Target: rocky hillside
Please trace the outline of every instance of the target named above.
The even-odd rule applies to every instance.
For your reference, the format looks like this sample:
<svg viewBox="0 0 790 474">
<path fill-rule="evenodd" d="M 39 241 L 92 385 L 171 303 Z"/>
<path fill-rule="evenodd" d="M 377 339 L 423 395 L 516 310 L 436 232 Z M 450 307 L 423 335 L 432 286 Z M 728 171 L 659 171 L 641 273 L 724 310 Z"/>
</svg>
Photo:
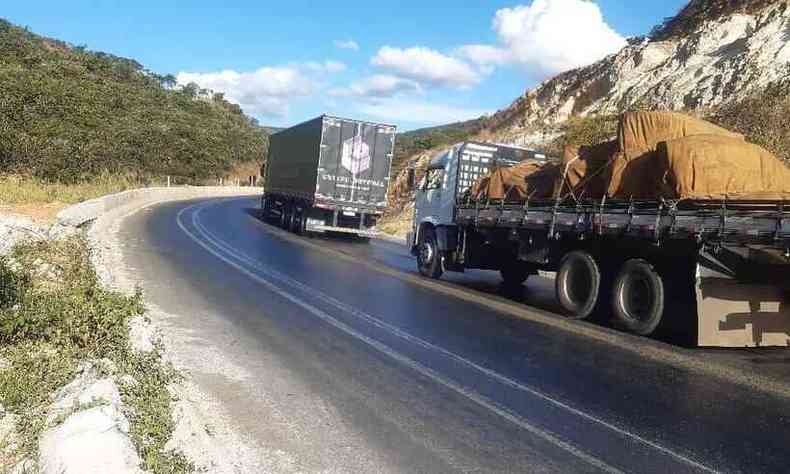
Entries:
<svg viewBox="0 0 790 474">
<path fill-rule="evenodd" d="M 591 65 L 563 73 L 526 92 L 509 107 L 491 116 L 474 138 L 544 149 L 561 141 L 564 134 L 570 131 L 586 136 L 604 133 L 614 125 L 610 117 L 628 109 L 681 110 L 697 113 L 746 134 L 752 140 L 782 155 L 790 142 L 790 130 L 775 127 L 788 121 L 785 115 L 790 109 L 785 93 L 790 76 L 790 0 L 691 0 L 681 12 L 655 28 L 649 36 L 630 39 L 628 45 L 619 52 Z M 394 180 L 390 194 L 392 219 L 406 219 L 411 193 L 406 186 L 406 172 L 402 171 Z M 427 156 L 439 152 L 441 147 L 419 152 L 406 161 L 419 170 L 427 161 Z M 597 117 L 586 122 L 584 117 Z"/>
<path fill-rule="evenodd" d="M 565 122 L 569 117 L 596 114 L 615 114 L 633 107 L 674 110 L 697 110 L 717 107 L 727 102 L 744 98 L 753 91 L 790 76 L 790 2 L 783 0 L 753 0 L 749 1 L 693 0 L 678 16 L 668 20 L 649 37 L 632 39 L 623 50 L 589 66 L 563 73 L 527 92 L 510 106 L 492 117 L 490 131 L 495 137 L 516 143 L 530 144 L 538 140 L 547 127 Z"/>
</svg>

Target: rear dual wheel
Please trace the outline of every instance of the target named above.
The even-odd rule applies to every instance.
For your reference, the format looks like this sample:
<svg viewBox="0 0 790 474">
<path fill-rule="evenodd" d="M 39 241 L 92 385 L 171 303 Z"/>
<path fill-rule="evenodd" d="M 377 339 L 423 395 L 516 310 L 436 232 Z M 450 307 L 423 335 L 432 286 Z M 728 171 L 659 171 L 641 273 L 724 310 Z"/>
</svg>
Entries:
<svg viewBox="0 0 790 474">
<path fill-rule="evenodd" d="M 664 283 L 660 274 L 648 261 L 641 259 L 630 259 L 621 266 L 612 286 L 611 301 L 614 325 L 626 331 L 638 335 L 648 335 L 653 333 L 660 323 L 663 316 L 665 299 Z M 558 300 L 566 316 L 571 319 L 587 319 L 602 306 L 601 295 L 609 293 L 609 284 L 605 284 L 602 272 L 595 258 L 586 251 L 574 251 L 566 255 L 561 262 L 555 282 Z"/>
<path fill-rule="evenodd" d="M 285 230 L 289 230 L 290 222 L 291 217 L 290 216 L 291 210 L 290 206 L 282 206 L 280 210 L 281 211 L 279 221 L 279 227 Z"/>
<path fill-rule="evenodd" d="M 660 275 L 650 263 L 642 259 L 633 259 L 625 262 L 615 280 L 612 299 L 615 325 L 626 331 L 640 335 L 648 335 L 654 332 L 661 321 L 664 312 L 665 292 L 664 284 Z"/>
<path fill-rule="evenodd" d="M 301 234 L 305 233 L 306 221 L 304 213 L 291 206 L 287 206 L 283 208 L 280 220 L 280 227 L 283 229 L 296 234 Z"/>
<path fill-rule="evenodd" d="M 598 263 L 592 255 L 585 251 L 578 250 L 568 253 L 562 260 L 555 279 L 555 286 L 557 297 L 564 314 L 570 319 L 587 319 L 594 311 L 598 303 L 602 276 Z"/>
</svg>

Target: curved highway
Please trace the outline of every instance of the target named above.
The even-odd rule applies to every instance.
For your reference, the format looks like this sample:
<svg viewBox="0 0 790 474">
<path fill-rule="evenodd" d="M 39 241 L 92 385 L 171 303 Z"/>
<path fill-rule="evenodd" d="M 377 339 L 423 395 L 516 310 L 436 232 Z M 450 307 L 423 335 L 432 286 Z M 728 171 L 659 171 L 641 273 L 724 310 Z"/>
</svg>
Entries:
<svg viewBox="0 0 790 474">
<path fill-rule="evenodd" d="M 562 321 L 552 315 L 552 283 L 537 277 L 516 291 L 499 289 L 497 274 L 481 272 L 450 276 L 442 283 L 423 282 L 414 272 L 414 262 L 402 246 L 378 241 L 363 244 L 333 239 L 293 237 L 259 220 L 254 198 L 166 203 L 128 217 L 120 228 L 125 264 L 135 270 L 148 300 L 176 317 L 166 323 L 188 332 L 192 352 L 214 357 L 233 369 L 197 370 L 192 374 L 199 385 L 221 401 L 228 418 L 261 449 L 289 453 L 295 471 L 358 472 L 785 472 L 790 464 L 789 390 L 790 362 L 786 351 L 697 351 L 662 341 L 642 340 L 591 324 Z M 773 381 L 769 390 L 754 389 L 763 380 Z M 729 370 L 705 369 L 706 362 Z"/>
</svg>

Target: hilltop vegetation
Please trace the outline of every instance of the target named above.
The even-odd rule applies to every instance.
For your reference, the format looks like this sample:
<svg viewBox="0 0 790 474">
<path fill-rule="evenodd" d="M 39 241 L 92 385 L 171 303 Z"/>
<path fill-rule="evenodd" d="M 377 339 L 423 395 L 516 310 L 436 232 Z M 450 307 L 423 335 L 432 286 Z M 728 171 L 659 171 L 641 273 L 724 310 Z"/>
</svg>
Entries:
<svg viewBox="0 0 790 474">
<path fill-rule="evenodd" d="M 243 113 L 239 106 L 226 101 L 222 95 L 199 89 L 195 84 L 179 88 L 173 75 L 161 76 L 147 70 L 136 61 L 86 49 L 36 35 L 0 18 L 0 174 L 21 174 L 52 182 L 77 183 L 110 174 L 141 182 L 171 174 L 177 183 L 195 183 L 223 176 L 239 165 L 262 160 L 267 142 L 267 132 Z"/>
<path fill-rule="evenodd" d="M 480 118 L 467 121 L 420 129 L 398 134 L 395 145 L 392 169 L 394 176 L 406 164 L 406 160 L 421 152 L 450 145 L 464 141 L 480 132 L 485 127 L 486 118 Z"/>
</svg>

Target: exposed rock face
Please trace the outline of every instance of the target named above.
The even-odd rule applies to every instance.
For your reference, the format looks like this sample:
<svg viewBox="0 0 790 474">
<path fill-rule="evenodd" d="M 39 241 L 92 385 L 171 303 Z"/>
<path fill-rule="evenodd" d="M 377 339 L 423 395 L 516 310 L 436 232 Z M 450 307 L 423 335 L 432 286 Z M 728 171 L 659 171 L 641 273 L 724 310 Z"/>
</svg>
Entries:
<svg viewBox="0 0 790 474">
<path fill-rule="evenodd" d="M 790 77 L 790 1 L 778 0 L 770 5 L 747 13 L 737 13 L 701 23 L 694 30 L 672 36 L 661 41 L 646 38 L 634 39 L 621 51 L 589 66 L 561 74 L 545 82 L 518 99 L 508 108 L 492 116 L 491 133 L 500 140 L 517 143 L 535 142 L 535 135 L 565 121 L 571 116 L 595 113 L 618 113 L 626 109 L 639 106 L 665 110 L 681 110 L 710 108 L 743 96 L 774 81 Z"/>
</svg>

